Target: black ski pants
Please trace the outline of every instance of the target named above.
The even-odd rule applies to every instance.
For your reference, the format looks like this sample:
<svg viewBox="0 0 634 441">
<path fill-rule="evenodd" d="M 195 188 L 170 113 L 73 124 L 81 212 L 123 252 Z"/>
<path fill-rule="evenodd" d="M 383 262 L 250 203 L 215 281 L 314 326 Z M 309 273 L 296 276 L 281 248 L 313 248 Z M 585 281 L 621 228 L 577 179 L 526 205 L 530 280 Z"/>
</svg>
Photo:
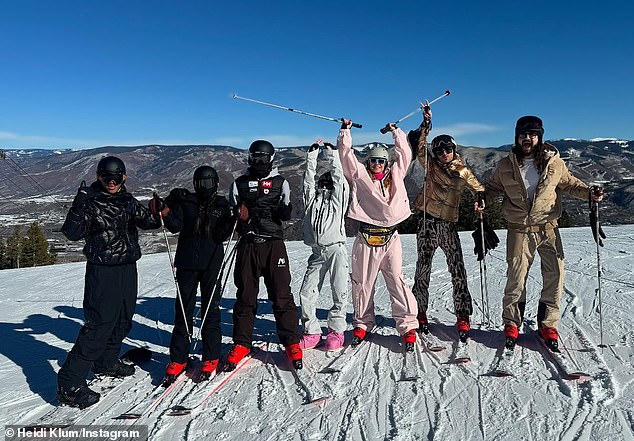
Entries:
<svg viewBox="0 0 634 441">
<path fill-rule="evenodd" d="M 175 301 L 175 320 L 170 345 L 170 360 L 179 363 L 185 363 L 189 357 L 190 345 L 187 330 L 193 335 L 193 319 L 198 285 L 200 284 L 201 298 L 201 304 L 200 319 L 202 320 L 209 304 L 209 309 L 201 330 L 202 348 L 202 360 L 219 360 L 221 347 L 220 308 L 221 291 L 215 288 L 220 268 L 216 267 L 208 270 L 194 270 L 178 268 L 176 275 L 183 306 L 181 306 L 178 296 Z M 187 317 L 187 328 L 185 324 L 185 317 Z"/>
<path fill-rule="evenodd" d="M 84 383 L 89 372 L 93 366 L 99 369 L 106 369 L 112 367 L 118 358 L 122 342 L 131 329 L 136 303 L 138 287 L 136 263 L 113 265 L 99 265 L 88 263 L 86 267 L 85 283 L 83 304 L 84 322 L 74 345 L 58 373 L 58 385 L 65 387 L 73 387 Z"/>
<path fill-rule="evenodd" d="M 271 239 L 264 241 L 246 236 L 241 239 L 238 245 L 234 274 L 234 281 L 237 288 L 236 299 L 233 314 L 233 337 L 234 343 L 250 348 L 252 344 L 252 338 L 255 318 L 257 311 L 257 300 L 259 289 L 259 280 L 262 276 L 268 293 L 268 299 L 272 302 L 277 331 L 280 342 L 285 346 L 292 344 L 299 343 L 298 323 L 299 317 L 290 286 L 291 279 L 287 252 L 283 239 Z"/>
</svg>

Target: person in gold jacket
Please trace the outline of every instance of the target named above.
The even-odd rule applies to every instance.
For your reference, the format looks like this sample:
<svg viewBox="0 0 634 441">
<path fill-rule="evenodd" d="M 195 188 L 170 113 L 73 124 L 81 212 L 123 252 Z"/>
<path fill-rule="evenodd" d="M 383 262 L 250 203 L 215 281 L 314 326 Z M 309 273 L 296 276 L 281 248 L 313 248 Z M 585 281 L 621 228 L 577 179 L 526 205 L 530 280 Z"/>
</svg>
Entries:
<svg viewBox="0 0 634 441">
<path fill-rule="evenodd" d="M 469 317 L 473 311 L 472 300 L 467 284 L 467 278 L 457 226 L 459 207 L 462 193 L 466 189 L 483 196 L 484 187 L 466 165 L 456 150 L 457 145 L 453 137 L 445 134 L 434 137 L 431 146 L 431 152 L 427 149 L 426 138 L 431 128 L 431 111 L 426 105 L 423 122 L 418 130 L 410 133 L 410 143 L 416 148 L 418 160 L 426 173 L 424 184 L 415 202 L 416 209 L 420 211 L 420 219 L 417 230 L 417 246 L 418 256 L 413 291 L 418 303 L 418 314 L 419 330 L 425 333 L 429 333 L 427 312 L 429 296 L 429 285 L 432 262 L 435 251 L 440 247 L 445 254 L 452 281 L 454 310 L 457 317 L 456 325 L 462 341 L 466 341 L 470 327 Z M 479 206 L 483 208 L 484 204 L 480 202 Z"/>
<path fill-rule="evenodd" d="M 560 318 L 560 303 L 564 280 L 564 255 L 557 222 L 562 213 L 561 194 L 565 192 L 578 199 L 600 201 L 603 197 L 603 189 L 589 186 L 571 174 L 554 146 L 543 141 L 544 130 L 542 120 L 535 116 L 524 116 L 518 119 L 515 129 L 515 142 L 512 152 L 499 162 L 486 189 L 486 200 L 502 196 L 502 214 L 508 223 L 506 247 L 507 279 L 503 300 L 503 318 L 505 325 L 504 332 L 508 349 L 514 347 L 523 318 L 526 301 L 526 284 L 528 273 L 537 253 L 540 257 L 543 283 L 537 313 L 537 322 L 540 335 L 551 349 L 557 350 L 558 342 L 557 326 Z"/>
</svg>

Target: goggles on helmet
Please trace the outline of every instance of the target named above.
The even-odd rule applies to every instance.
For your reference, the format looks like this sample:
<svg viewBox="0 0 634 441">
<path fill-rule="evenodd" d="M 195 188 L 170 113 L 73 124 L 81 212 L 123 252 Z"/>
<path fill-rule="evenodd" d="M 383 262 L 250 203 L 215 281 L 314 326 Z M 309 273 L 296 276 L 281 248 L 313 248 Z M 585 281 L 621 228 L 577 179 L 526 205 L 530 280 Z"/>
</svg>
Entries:
<svg viewBox="0 0 634 441">
<path fill-rule="evenodd" d="M 124 179 L 124 175 L 120 174 L 103 174 L 98 176 L 99 179 L 104 185 L 108 185 L 111 181 L 112 182 L 116 185 L 120 185 L 123 183 Z"/>
</svg>

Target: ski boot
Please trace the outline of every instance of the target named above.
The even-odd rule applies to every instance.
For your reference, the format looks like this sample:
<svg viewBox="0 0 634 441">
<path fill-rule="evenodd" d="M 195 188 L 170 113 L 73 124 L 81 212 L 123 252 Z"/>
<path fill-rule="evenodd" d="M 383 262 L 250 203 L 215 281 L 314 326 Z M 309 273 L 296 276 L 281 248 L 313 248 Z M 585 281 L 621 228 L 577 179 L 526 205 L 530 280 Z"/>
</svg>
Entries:
<svg viewBox="0 0 634 441">
<path fill-rule="evenodd" d="M 217 358 L 214 360 L 205 360 L 202 364 L 200 377 L 200 381 L 206 381 L 210 379 L 213 373 L 217 370 L 219 362 Z"/>
<path fill-rule="evenodd" d="M 78 385 L 80 386 L 68 387 L 58 386 L 56 393 L 57 399 L 60 405 L 67 405 L 72 407 L 76 407 L 80 409 L 84 409 L 98 402 L 100 398 L 100 394 L 92 390 L 85 384 Z"/>
<path fill-rule="evenodd" d="M 416 342 L 416 330 L 412 329 L 408 331 L 402 336 L 405 347 L 405 351 L 408 352 L 413 352 L 414 350 L 414 346 Z"/>
<path fill-rule="evenodd" d="M 351 344 L 351 346 L 356 346 L 366 339 L 367 335 L 367 331 L 364 329 L 359 327 L 355 327 L 353 330 L 353 338 Z"/>
<path fill-rule="evenodd" d="M 463 343 L 466 343 L 469 335 L 470 327 L 469 318 L 467 317 L 458 317 L 457 320 L 456 325 L 458 332 L 460 341 Z"/>
<path fill-rule="evenodd" d="M 294 369 L 298 370 L 303 368 L 303 364 L 302 360 L 303 354 L 302 350 L 299 344 L 291 344 L 285 348 L 285 352 L 291 361 Z"/>
<path fill-rule="evenodd" d="M 186 369 L 187 363 L 180 363 L 171 361 L 166 368 L 166 373 L 162 384 L 165 388 L 172 384 L 181 373 Z"/>
<path fill-rule="evenodd" d="M 539 330 L 539 334 L 544 341 L 547 347 L 553 352 L 560 352 L 558 346 L 558 333 L 556 328 L 552 327 L 540 327 Z"/>
<path fill-rule="evenodd" d="M 133 365 L 124 363 L 121 360 L 117 359 L 113 365 L 108 368 L 104 368 L 93 366 L 92 371 L 96 375 L 106 376 L 116 378 L 121 378 L 133 375 L 135 372 L 135 368 Z"/>
<path fill-rule="evenodd" d="M 224 370 L 227 371 L 233 371 L 241 360 L 247 355 L 251 352 L 250 348 L 238 344 L 234 344 L 233 348 L 232 348 L 227 356 L 226 362 Z"/>
<path fill-rule="evenodd" d="M 505 347 L 508 349 L 513 350 L 516 344 L 517 339 L 519 334 L 518 328 L 512 323 L 507 323 L 504 328 L 505 343 Z"/>
</svg>

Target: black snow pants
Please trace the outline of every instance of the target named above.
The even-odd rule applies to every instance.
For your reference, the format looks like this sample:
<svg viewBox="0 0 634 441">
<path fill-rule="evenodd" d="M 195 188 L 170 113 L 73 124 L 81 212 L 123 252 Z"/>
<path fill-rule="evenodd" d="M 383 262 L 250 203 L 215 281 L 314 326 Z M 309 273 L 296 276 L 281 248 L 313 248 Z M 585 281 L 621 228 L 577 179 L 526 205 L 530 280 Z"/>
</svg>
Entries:
<svg viewBox="0 0 634 441">
<path fill-rule="evenodd" d="M 237 288 L 236 299 L 233 314 L 233 337 L 234 343 L 250 348 L 252 344 L 252 338 L 255 318 L 257 311 L 257 299 L 259 288 L 259 279 L 263 276 L 269 299 L 273 304 L 273 312 L 275 319 L 277 332 L 280 342 L 285 346 L 292 344 L 299 343 L 300 337 L 298 330 L 298 312 L 291 291 L 290 285 L 291 279 L 287 252 L 283 239 L 263 239 L 246 236 L 239 241 L 237 252 L 234 275 L 234 281 Z"/>
<path fill-rule="evenodd" d="M 221 294 L 220 289 L 215 289 L 220 267 L 205 270 L 177 269 L 177 280 L 187 320 L 187 328 L 184 321 L 183 310 L 177 297 L 175 303 L 175 320 L 170 345 L 170 360 L 180 363 L 185 363 L 188 359 L 190 348 L 190 342 L 186 330 L 193 334 L 193 318 L 198 284 L 200 284 L 201 296 L 201 306 L 200 319 L 202 320 L 209 304 L 208 312 L 201 331 L 202 347 L 202 360 L 219 360 L 221 348 L 220 307 Z"/>
<path fill-rule="evenodd" d="M 65 387 L 73 387 L 84 383 L 91 368 L 106 369 L 112 367 L 118 358 L 122 342 L 131 329 L 136 303 L 138 287 L 136 263 L 113 265 L 100 265 L 87 263 L 86 268 L 83 308 L 85 322 L 81 329 L 74 345 L 58 373 L 58 385 Z"/>
</svg>

